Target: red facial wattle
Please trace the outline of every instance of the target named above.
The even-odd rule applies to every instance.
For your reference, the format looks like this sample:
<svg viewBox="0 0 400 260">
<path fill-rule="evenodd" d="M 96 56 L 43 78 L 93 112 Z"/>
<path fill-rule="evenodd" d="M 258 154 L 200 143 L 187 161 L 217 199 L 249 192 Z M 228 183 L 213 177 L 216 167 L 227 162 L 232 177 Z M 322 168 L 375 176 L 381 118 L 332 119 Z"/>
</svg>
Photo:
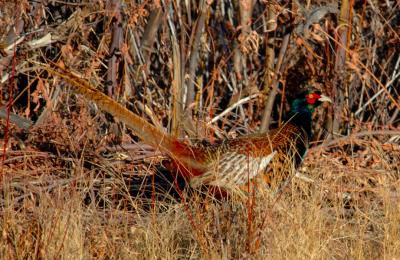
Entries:
<svg viewBox="0 0 400 260">
<path fill-rule="evenodd" d="M 307 103 L 312 105 L 316 103 L 317 100 L 321 98 L 321 96 L 319 94 L 315 93 L 309 93 L 311 94 L 307 94 L 306 97 Z"/>
</svg>

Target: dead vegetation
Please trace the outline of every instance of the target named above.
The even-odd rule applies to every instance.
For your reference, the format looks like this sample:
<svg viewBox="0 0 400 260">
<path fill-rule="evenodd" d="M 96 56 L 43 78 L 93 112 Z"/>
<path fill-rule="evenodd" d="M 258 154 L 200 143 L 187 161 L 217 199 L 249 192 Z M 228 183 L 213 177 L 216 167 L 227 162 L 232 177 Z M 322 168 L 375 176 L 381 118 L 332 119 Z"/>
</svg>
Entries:
<svg viewBox="0 0 400 260">
<path fill-rule="evenodd" d="M 163 1 L 147 2 L 114 0 L 106 2 L 75 1 L 7 1 L 0 4 L 0 68 L 1 78 L 0 131 L 2 148 L 0 209 L 1 223 L 0 256 L 5 259 L 38 258 L 120 258 L 124 259 L 229 258 L 348 259 L 400 258 L 400 130 L 399 126 L 400 28 L 399 1 L 341 1 L 341 7 L 334 1 L 240 1 L 239 5 L 231 1 Z M 184 198 L 155 200 L 132 196 L 130 186 L 134 177 L 153 174 L 164 155 L 144 145 L 124 126 L 100 111 L 89 101 L 69 91 L 68 85 L 38 68 L 35 62 L 63 64 L 153 124 L 191 142 L 235 136 L 278 125 L 285 113 L 288 99 L 307 85 L 314 85 L 335 100 L 335 107 L 326 107 L 316 112 L 315 141 L 302 167 L 281 192 L 267 190 L 241 198 L 232 197 L 221 202 L 205 199 L 198 193 L 185 193 Z"/>
</svg>

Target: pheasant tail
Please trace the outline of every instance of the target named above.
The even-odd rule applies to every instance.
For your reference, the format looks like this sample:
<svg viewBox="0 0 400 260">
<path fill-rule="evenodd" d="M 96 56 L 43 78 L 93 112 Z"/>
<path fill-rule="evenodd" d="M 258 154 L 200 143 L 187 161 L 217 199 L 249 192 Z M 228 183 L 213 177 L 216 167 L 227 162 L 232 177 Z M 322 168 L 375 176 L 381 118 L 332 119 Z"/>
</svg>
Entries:
<svg viewBox="0 0 400 260">
<path fill-rule="evenodd" d="M 53 75 L 61 78 L 71 86 L 75 91 L 96 103 L 102 110 L 110 114 L 124 123 L 142 140 L 153 147 L 166 153 L 173 159 L 175 167 L 179 169 L 181 173 L 188 175 L 196 175 L 203 171 L 203 166 L 201 162 L 203 159 L 201 154 L 194 148 L 181 142 L 167 133 L 157 128 L 106 95 L 94 88 L 88 81 L 56 64 L 52 64 L 53 68 L 47 65 L 41 64 L 44 70 Z"/>
</svg>

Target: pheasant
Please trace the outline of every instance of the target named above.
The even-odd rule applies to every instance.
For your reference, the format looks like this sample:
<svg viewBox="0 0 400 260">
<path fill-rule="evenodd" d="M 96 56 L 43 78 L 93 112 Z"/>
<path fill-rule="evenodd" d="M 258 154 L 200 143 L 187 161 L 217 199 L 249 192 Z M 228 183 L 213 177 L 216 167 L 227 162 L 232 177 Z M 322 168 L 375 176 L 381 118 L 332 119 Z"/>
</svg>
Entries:
<svg viewBox="0 0 400 260">
<path fill-rule="evenodd" d="M 323 102 L 332 102 L 329 98 L 314 90 L 308 90 L 300 94 L 291 104 L 291 109 L 285 122 L 282 126 L 267 133 L 254 134 L 232 139 L 227 139 L 216 143 L 193 146 L 186 144 L 174 137 L 157 128 L 106 95 L 95 89 L 84 79 L 57 65 L 50 66 L 42 65 L 45 70 L 54 76 L 58 76 L 71 85 L 76 91 L 97 104 L 101 109 L 117 118 L 128 126 L 142 141 L 167 154 L 171 160 L 167 170 L 175 173 L 192 187 L 198 187 L 203 185 L 212 186 L 228 190 L 245 187 L 250 180 L 261 180 L 267 184 L 271 183 L 274 177 L 267 170 L 279 165 L 287 168 L 299 166 L 307 150 L 312 133 L 312 112 Z"/>
</svg>

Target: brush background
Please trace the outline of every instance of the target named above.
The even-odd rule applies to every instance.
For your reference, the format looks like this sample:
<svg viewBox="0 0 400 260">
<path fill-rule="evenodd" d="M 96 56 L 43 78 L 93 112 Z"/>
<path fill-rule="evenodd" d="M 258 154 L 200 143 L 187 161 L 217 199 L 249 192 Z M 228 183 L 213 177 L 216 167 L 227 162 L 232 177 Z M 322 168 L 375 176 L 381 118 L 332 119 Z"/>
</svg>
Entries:
<svg viewBox="0 0 400 260">
<path fill-rule="evenodd" d="M 396 259 L 400 257 L 400 139 L 399 116 L 400 10 L 398 1 L 341 1 L 340 9 L 335 1 L 241 1 L 237 3 L 232 1 L 112 1 L 1 1 L 0 54 L 1 91 L 0 130 L 2 149 L 0 199 L 0 256 L 5 259 L 40 258 L 84 259 L 91 258 L 150 259 L 252 258 L 327 259 Z M 335 106 L 323 106 L 315 113 L 314 142 L 299 172 L 278 196 L 272 189 L 252 193 L 246 198 L 234 197 L 217 204 L 195 192 L 186 195 L 185 203 L 177 203 L 165 196 L 154 201 L 131 195 L 130 184 L 139 176 L 150 176 L 164 157 L 152 148 L 144 145 L 117 120 L 99 111 L 93 103 L 70 91 L 67 85 L 38 68 L 33 62 L 56 62 L 83 76 L 94 85 L 155 125 L 190 143 L 207 142 L 279 126 L 288 108 L 288 100 L 310 84 L 335 100 Z M 11 103 L 11 118 L 5 107 Z"/>
</svg>

